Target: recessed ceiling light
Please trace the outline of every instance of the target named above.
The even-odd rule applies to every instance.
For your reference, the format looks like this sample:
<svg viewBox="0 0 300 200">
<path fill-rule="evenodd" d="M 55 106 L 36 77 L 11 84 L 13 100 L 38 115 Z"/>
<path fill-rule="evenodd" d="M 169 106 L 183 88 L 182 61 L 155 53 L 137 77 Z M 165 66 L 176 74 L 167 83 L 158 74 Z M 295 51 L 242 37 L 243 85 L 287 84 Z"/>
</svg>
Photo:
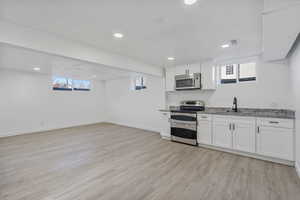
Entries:
<svg viewBox="0 0 300 200">
<path fill-rule="evenodd" d="M 227 48 L 235 46 L 237 46 L 238 43 L 237 40 L 230 40 L 230 41 L 220 46 L 223 48 Z"/>
<path fill-rule="evenodd" d="M 94 75 L 93 74 L 92 78 L 96 78 L 98 76 Z"/>
<path fill-rule="evenodd" d="M 174 61 L 176 59 L 173 57 L 168 57 L 167 59 L 170 61 Z"/>
<path fill-rule="evenodd" d="M 38 67 L 34 67 L 33 70 L 36 71 L 40 71 L 40 68 Z"/>
<path fill-rule="evenodd" d="M 229 48 L 230 46 L 230 44 L 224 44 L 220 47 L 225 48 Z"/>
<path fill-rule="evenodd" d="M 114 33 L 113 35 L 114 37 L 119 39 L 124 37 L 125 36 L 121 33 Z"/>
<path fill-rule="evenodd" d="M 192 5 L 196 3 L 198 1 L 196 0 L 184 0 L 184 3 L 187 5 Z"/>
</svg>

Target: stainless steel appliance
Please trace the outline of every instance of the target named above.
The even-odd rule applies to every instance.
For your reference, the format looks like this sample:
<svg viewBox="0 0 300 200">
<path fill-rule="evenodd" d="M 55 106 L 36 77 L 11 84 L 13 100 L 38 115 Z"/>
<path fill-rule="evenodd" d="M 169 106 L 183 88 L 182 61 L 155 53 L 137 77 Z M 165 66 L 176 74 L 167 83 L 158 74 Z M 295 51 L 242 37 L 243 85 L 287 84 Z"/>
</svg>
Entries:
<svg viewBox="0 0 300 200">
<path fill-rule="evenodd" d="M 180 75 L 176 75 L 175 78 L 175 89 L 178 90 L 188 90 L 197 89 L 201 89 L 201 73 L 195 73 L 191 74 L 187 73 L 188 74 Z"/>
<path fill-rule="evenodd" d="M 202 111 L 205 109 L 205 105 L 203 101 L 182 101 L 180 105 L 180 109 L 171 111 L 171 140 L 174 141 L 193 145 L 197 145 L 197 112 Z"/>
</svg>

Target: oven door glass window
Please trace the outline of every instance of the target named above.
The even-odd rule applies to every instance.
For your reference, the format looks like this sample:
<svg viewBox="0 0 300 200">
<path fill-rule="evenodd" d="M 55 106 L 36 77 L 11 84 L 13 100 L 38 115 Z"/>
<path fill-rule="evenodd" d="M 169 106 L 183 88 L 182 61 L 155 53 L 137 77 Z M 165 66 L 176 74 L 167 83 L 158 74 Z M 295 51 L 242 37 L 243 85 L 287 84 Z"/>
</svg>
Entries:
<svg viewBox="0 0 300 200">
<path fill-rule="evenodd" d="M 194 86 L 194 80 L 192 79 L 183 79 L 179 80 L 176 80 L 176 88 L 179 88 L 192 87 Z"/>
</svg>

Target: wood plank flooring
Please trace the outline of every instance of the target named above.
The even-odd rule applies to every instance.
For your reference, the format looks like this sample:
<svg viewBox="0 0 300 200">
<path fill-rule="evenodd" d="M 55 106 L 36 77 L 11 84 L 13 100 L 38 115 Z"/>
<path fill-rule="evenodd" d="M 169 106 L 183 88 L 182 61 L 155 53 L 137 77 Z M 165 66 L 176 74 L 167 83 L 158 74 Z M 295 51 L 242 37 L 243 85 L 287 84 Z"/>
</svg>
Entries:
<svg viewBox="0 0 300 200">
<path fill-rule="evenodd" d="M 133 200 L 216 200 L 300 200 L 300 183 L 294 168 L 272 163 L 225 153 L 176 143 L 160 139 L 157 133 L 110 124 L 98 124 L 93 125 L 4 138 L 0 138 L 0 200 L 7 200 Z"/>
</svg>

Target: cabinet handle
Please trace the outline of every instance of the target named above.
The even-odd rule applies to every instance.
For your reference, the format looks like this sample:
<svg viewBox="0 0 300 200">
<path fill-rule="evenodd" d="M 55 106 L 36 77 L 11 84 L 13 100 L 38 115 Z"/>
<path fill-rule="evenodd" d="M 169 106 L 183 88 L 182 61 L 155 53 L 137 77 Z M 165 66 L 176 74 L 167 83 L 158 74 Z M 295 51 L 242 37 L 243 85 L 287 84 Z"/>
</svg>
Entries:
<svg viewBox="0 0 300 200">
<path fill-rule="evenodd" d="M 260 127 L 258 125 L 257 130 L 258 135 L 260 132 Z"/>
<path fill-rule="evenodd" d="M 279 124 L 279 122 L 277 121 L 269 121 L 270 124 Z"/>
<path fill-rule="evenodd" d="M 231 130 L 231 122 L 229 125 L 229 130 Z"/>
<path fill-rule="evenodd" d="M 201 118 L 205 119 L 209 118 L 207 116 L 202 116 Z"/>
<path fill-rule="evenodd" d="M 233 124 L 233 130 L 235 130 L 235 124 Z"/>
</svg>

